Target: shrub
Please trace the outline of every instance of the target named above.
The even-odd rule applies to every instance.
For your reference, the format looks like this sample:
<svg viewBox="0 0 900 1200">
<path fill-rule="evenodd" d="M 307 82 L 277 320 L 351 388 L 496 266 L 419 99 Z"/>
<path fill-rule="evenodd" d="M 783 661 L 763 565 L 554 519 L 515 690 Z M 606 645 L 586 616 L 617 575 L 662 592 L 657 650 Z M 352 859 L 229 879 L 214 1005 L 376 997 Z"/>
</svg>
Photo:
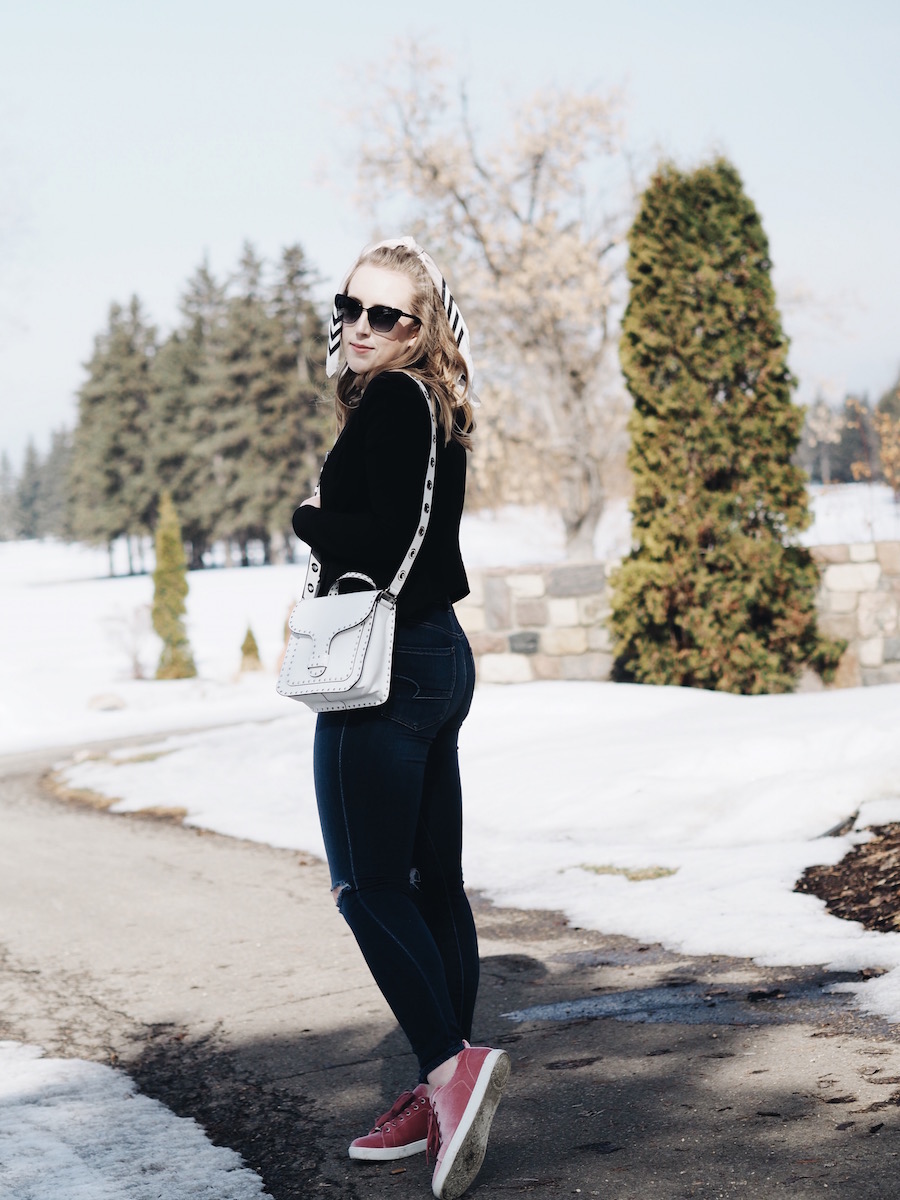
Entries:
<svg viewBox="0 0 900 1200">
<path fill-rule="evenodd" d="M 258 671 L 262 669 L 258 646 L 251 628 L 248 624 L 247 632 L 241 647 L 241 671 Z"/>
</svg>

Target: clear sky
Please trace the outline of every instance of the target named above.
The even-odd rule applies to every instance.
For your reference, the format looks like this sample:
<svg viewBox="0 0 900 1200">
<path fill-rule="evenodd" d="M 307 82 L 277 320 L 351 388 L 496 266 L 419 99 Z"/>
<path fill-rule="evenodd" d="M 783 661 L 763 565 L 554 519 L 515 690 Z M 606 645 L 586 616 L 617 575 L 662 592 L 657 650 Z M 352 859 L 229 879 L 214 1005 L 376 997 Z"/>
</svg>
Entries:
<svg viewBox="0 0 900 1200">
<path fill-rule="evenodd" d="M 662 152 L 689 166 L 720 150 L 736 163 L 769 235 L 802 400 L 821 388 L 836 399 L 848 388 L 880 395 L 900 369 L 900 4 L 893 0 L 761 0 L 742 5 L 715 0 L 559 0 L 531 5 L 517 0 L 457 0 L 444 6 L 399 0 L 312 4 L 305 0 L 158 0 L 142 6 L 123 0 L 0 0 L 0 445 L 18 462 L 29 435 L 44 449 L 52 427 L 75 422 L 75 396 L 95 334 L 105 327 L 110 302 L 138 294 L 163 333 L 173 326 L 180 289 L 206 253 L 223 276 L 235 266 L 245 238 L 269 258 L 298 240 L 330 286 L 371 233 L 366 214 L 353 206 L 358 120 L 368 94 L 362 79 L 399 37 L 420 36 L 451 54 L 470 81 L 475 119 L 500 128 L 505 110 L 540 86 L 603 90 L 623 85 L 629 147 L 644 167 Z"/>
</svg>

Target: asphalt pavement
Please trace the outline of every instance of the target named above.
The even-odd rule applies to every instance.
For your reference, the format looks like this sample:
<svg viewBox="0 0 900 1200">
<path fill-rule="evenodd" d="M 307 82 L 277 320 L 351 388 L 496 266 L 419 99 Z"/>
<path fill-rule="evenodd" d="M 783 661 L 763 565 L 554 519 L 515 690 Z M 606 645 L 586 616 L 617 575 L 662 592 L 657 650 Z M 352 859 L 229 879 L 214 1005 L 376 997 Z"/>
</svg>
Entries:
<svg viewBox="0 0 900 1200">
<path fill-rule="evenodd" d="M 49 1054 L 111 1063 L 132 1075 L 143 1091 L 202 1124 L 213 1141 L 237 1149 L 277 1200 L 327 1196 L 359 1200 L 430 1197 L 430 1172 L 422 1157 L 384 1164 L 351 1163 L 345 1147 L 415 1078 L 414 1062 L 332 901 L 324 864 L 307 855 L 205 833 L 161 819 L 117 816 L 61 802 L 48 792 L 43 773 L 59 755 L 47 752 L 0 760 L 0 1037 L 41 1044 Z M 900 1194 L 900 1029 L 861 1015 L 828 985 L 857 977 L 817 969 L 763 968 L 736 958 L 687 958 L 659 947 L 571 927 L 559 914 L 499 909 L 474 896 L 483 961 L 475 1040 L 507 1048 L 514 1067 L 481 1174 L 468 1194 L 475 1200 L 519 1194 L 540 1198 L 580 1195 L 635 1200 L 705 1197 L 838 1196 L 845 1200 L 890 1200 Z"/>
</svg>

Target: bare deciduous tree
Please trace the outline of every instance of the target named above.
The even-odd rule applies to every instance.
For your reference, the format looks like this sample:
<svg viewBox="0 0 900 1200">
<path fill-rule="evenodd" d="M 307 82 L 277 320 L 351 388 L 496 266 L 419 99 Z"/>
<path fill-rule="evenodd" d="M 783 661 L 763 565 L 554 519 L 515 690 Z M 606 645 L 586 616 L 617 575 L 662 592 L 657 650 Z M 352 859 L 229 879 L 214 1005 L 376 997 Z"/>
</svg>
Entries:
<svg viewBox="0 0 900 1200">
<path fill-rule="evenodd" d="M 624 240 L 631 197 L 619 126 L 617 96 L 554 90 L 537 93 L 485 147 L 471 120 L 466 92 L 443 60 L 411 45 L 366 85 L 363 132 L 359 162 L 362 204 L 379 219 L 397 221 L 399 202 L 416 235 L 445 265 L 472 332 L 478 367 L 477 390 L 482 400 L 473 478 L 475 502 L 543 502 L 558 506 L 564 519 L 570 556 L 591 555 L 594 529 L 605 504 L 604 472 L 612 456 L 623 454 L 626 402 L 615 362 L 614 312 L 620 297 Z"/>
<path fill-rule="evenodd" d="M 819 396 L 807 410 L 803 435 L 803 439 L 806 445 L 819 459 L 822 483 L 827 486 L 831 480 L 831 447 L 839 444 L 845 424 L 844 414 L 831 407 L 823 397 Z"/>
<path fill-rule="evenodd" d="M 874 416 L 876 430 L 879 440 L 880 459 L 884 478 L 893 491 L 895 502 L 900 503 L 900 418 L 894 416 L 888 411 L 878 411 Z"/>
</svg>

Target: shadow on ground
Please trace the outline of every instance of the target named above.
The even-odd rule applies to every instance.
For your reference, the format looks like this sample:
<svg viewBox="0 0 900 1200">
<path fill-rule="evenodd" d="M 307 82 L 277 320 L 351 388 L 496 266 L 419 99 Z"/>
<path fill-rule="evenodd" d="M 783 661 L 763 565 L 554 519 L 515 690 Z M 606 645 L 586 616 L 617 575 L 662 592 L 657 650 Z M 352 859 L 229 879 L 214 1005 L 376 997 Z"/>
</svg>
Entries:
<svg viewBox="0 0 900 1200">
<path fill-rule="evenodd" d="M 656 948 L 569 930 L 557 955 L 516 952 L 485 956 L 477 1032 L 480 1041 L 506 1046 L 513 1060 L 513 1076 L 497 1117 L 487 1159 L 470 1197 L 595 1195 L 627 1200 L 649 1197 L 767 1197 L 777 1190 L 794 1197 L 821 1196 L 824 1187 L 844 1200 L 884 1200 L 895 1195 L 900 1139 L 900 1049 L 888 1026 L 862 1021 L 827 986 L 847 978 L 814 970 L 775 972 L 726 959 L 684 960 Z M 143 1089 L 182 1115 L 196 1117 L 215 1141 L 238 1150 L 277 1200 L 329 1195 L 355 1200 L 430 1196 L 430 1171 L 421 1157 L 385 1164 L 350 1163 L 345 1147 L 411 1080 L 413 1064 L 401 1035 L 363 1026 L 229 1047 L 162 1028 L 124 1054 L 122 1064 Z M 553 915 L 481 910 L 483 941 L 514 928 L 521 943 L 531 935 L 544 947 Z"/>
<path fill-rule="evenodd" d="M 413 1061 L 332 907 L 325 867 L 289 852 L 168 826 L 73 809 L 41 795 L 34 774 L 15 775 L 0 762 L 0 1036 L 41 1044 L 49 1053 L 111 1061 L 132 1074 L 143 1091 L 203 1125 L 213 1140 L 238 1150 L 276 1200 L 328 1195 L 354 1200 L 429 1196 L 431 1177 L 422 1157 L 394 1164 L 352 1164 L 346 1146 L 414 1079 Z M 815 969 L 767 969 L 736 958 L 692 958 L 569 926 L 560 915 L 499 909 L 476 903 L 483 964 L 475 1037 L 508 1048 L 514 1069 L 472 1197 L 594 1195 L 620 1200 L 725 1197 L 766 1200 L 777 1192 L 804 1200 L 828 1192 L 845 1200 L 894 1200 L 900 1163 L 900 1041 L 897 1029 L 855 1013 L 846 996 L 826 989 L 849 978 Z"/>
</svg>

